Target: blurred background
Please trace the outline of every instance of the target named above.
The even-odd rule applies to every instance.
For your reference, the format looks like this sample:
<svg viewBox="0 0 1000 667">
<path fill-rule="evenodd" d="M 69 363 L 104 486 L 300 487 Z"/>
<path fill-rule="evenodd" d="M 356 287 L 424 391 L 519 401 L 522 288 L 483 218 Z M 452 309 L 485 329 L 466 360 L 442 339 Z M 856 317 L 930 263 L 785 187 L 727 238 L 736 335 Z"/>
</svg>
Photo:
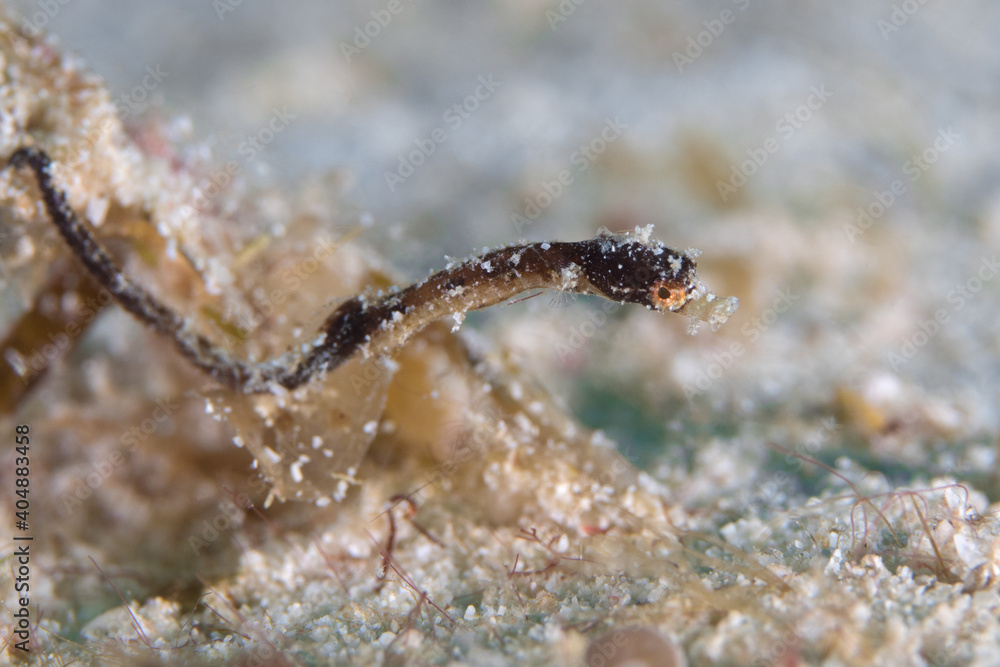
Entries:
<svg viewBox="0 0 1000 667">
<path fill-rule="evenodd" d="M 45 30 L 105 81 L 135 145 L 179 174 L 197 179 L 215 220 L 240 220 L 240 201 L 255 201 L 268 223 L 323 202 L 338 214 L 336 233 L 357 230 L 402 285 L 484 247 L 527 240 L 573 240 L 653 224 L 655 237 L 678 249 L 699 248 L 699 277 L 718 294 L 740 298 L 740 309 L 722 329 L 690 335 L 684 318 L 549 292 L 468 316 L 464 337 L 510 370 L 511 390 L 543 421 L 545 403 L 528 386 L 532 377 L 586 426 L 604 431 L 645 472 L 604 499 L 603 512 L 643 517 L 622 535 L 564 517 L 560 503 L 583 506 L 596 491 L 573 486 L 601 468 L 607 440 L 586 433 L 574 448 L 524 439 L 516 449 L 526 512 L 487 491 L 493 464 L 474 474 L 465 494 L 431 496 L 420 510 L 431 530 L 459 527 L 458 549 L 434 551 L 412 534 L 397 545 L 418 582 L 437 581 L 467 622 L 482 613 L 473 649 L 501 641 L 487 607 L 512 610 L 500 628 L 519 641 L 494 649 L 524 665 L 520 641 L 543 643 L 510 581 L 526 528 L 552 524 L 579 544 L 627 544 L 604 561 L 630 576 L 607 588 L 598 576 L 553 574 L 545 583 L 548 633 L 564 654 L 582 656 L 592 622 L 647 623 L 679 640 L 693 664 L 747 664 L 749 656 L 802 656 L 826 664 L 997 664 L 995 583 L 1000 569 L 998 452 L 1000 423 L 1000 186 L 1000 5 L 983 1 L 603 2 L 596 0 L 385 0 L 293 3 L 211 0 L 140 4 L 114 0 L 9 0 L 26 35 Z M 271 559 L 241 559 L 256 524 L 218 541 L 210 557 L 187 558 L 187 539 L 215 510 L 226 470 L 246 478 L 250 456 L 205 415 L 200 397 L 186 393 L 185 411 L 84 508 L 95 531 L 69 509 L 51 528 L 53 557 L 65 566 L 51 599 L 68 599 L 65 627 L 102 627 L 120 602 L 86 564 L 84 554 L 140 574 L 136 598 L 199 599 L 207 581 L 248 572 L 239 600 L 262 601 L 297 634 L 341 594 L 334 584 L 305 596 L 290 576 L 282 599 L 266 588 L 285 575 L 283 545 L 260 526 L 257 543 Z M 30 409 L 41 413 L 62 447 L 45 446 L 54 482 L 77 483 L 117 445 L 123 428 L 150 421 L 151 400 L 203 379 L 190 368 L 153 360 L 154 336 L 116 309 L 101 317 L 82 373 L 69 370 L 42 387 Z M 353 584 L 371 593 L 362 603 L 408 620 L 412 602 L 359 567 L 379 556 L 363 537 L 400 480 L 370 474 L 355 503 L 326 509 L 292 503 L 269 510 L 277 521 L 330 537 L 331 551 L 356 556 Z M 341 652 L 394 643 L 377 618 L 352 621 L 346 613 Z M 774 595 L 751 583 L 759 570 L 719 567 L 729 553 L 767 569 Z M 694 558 L 690 579 L 669 580 L 662 562 Z M 566 599 L 593 608 L 587 623 L 565 620 Z M 478 504 L 513 512 L 484 531 Z M 140 359 L 119 384 L 104 381 L 122 358 Z M 778 652 L 769 638 L 787 622 L 795 640 Z M 443 380 L 413 401 L 418 413 L 437 399 Z M 863 518 L 862 493 L 891 515 Z M 670 554 L 657 532 L 689 541 Z M 121 404 L 101 401 L 101 391 L 123 387 Z M 454 655 L 447 635 L 437 646 L 442 663 Z M 0 301 L 22 309 L 12 282 Z M 206 492 L 178 494 L 177 478 Z M 793 455 L 813 457 L 830 467 L 807 465 Z M 125 616 L 112 636 L 132 633 Z M 427 355 L 414 343 L 403 354 Z"/>
<path fill-rule="evenodd" d="M 546 295 L 469 317 L 467 330 L 508 350 L 588 425 L 605 429 L 641 464 L 664 454 L 661 443 L 673 431 L 683 452 L 685 424 L 780 424 L 782 414 L 813 425 L 830 415 L 862 437 L 852 457 L 890 474 L 901 461 L 915 469 L 975 476 L 992 497 L 997 425 L 996 265 L 990 260 L 999 242 L 1000 7 L 988 2 L 662 2 L 563 0 L 309 2 L 274 5 L 243 0 L 191 0 L 144 7 L 119 0 L 62 4 L 19 0 L 12 2 L 33 28 L 48 30 L 104 79 L 136 136 L 152 127 L 209 165 L 237 161 L 246 187 L 326 180 L 346 201 L 344 225 L 364 225 L 362 239 L 379 250 L 406 282 L 480 248 L 513 241 L 586 238 L 603 225 L 616 230 L 651 224 L 668 246 L 701 248 L 701 276 L 718 294 L 739 296 L 742 309 L 721 331 L 688 337 L 683 320 Z"/>
</svg>

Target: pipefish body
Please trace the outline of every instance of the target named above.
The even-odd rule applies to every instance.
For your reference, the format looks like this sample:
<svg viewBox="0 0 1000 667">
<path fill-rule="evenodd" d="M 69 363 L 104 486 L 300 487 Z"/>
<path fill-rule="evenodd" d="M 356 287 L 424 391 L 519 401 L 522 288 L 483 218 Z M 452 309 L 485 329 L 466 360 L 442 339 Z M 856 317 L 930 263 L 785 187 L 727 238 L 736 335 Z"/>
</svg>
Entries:
<svg viewBox="0 0 1000 667">
<path fill-rule="evenodd" d="M 74 253 L 98 282 L 105 287 L 128 312 L 169 339 L 188 360 L 222 384 L 246 394 L 296 389 L 358 355 L 389 355 L 431 322 L 450 316 L 459 321 L 467 311 L 491 307 L 527 290 L 546 289 L 600 296 L 623 304 L 634 303 L 656 311 L 681 313 L 709 323 L 715 329 L 737 309 L 737 298 L 716 298 L 696 278 L 695 251 L 678 252 L 651 238 L 651 226 L 633 233 L 612 233 L 604 229 L 595 237 L 584 241 L 520 243 L 495 249 L 453 264 L 408 287 L 377 294 L 362 294 L 347 299 L 328 316 L 312 341 L 270 360 L 258 363 L 237 359 L 191 328 L 190 322 L 125 275 L 107 251 L 69 205 L 65 193 L 52 181 L 52 161 L 43 150 L 23 146 L 10 157 L 9 166 L 30 168 L 35 176 L 48 214 Z"/>
</svg>

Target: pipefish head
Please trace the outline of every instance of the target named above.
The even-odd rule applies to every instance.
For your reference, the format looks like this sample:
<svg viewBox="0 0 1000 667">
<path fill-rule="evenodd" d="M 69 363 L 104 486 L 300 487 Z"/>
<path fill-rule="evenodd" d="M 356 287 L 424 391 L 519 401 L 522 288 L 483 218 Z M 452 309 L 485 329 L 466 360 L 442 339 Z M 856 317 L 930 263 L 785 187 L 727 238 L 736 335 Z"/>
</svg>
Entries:
<svg viewBox="0 0 1000 667">
<path fill-rule="evenodd" d="M 695 263 L 691 255 L 673 250 L 651 239 L 646 235 L 603 233 L 588 242 L 581 257 L 581 267 L 595 292 L 614 301 L 640 304 L 655 310 L 675 312 L 681 311 L 698 293 L 700 285 L 696 278 Z"/>
</svg>

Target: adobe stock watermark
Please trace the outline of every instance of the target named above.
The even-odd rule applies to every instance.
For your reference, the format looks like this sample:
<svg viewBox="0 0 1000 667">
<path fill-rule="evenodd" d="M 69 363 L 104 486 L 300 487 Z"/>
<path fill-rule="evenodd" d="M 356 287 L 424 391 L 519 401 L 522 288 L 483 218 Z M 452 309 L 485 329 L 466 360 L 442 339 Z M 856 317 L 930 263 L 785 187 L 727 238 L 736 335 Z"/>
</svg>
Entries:
<svg viewBox="0 0 1000 667">
<path fill-rule="evenodd" d="M 602 300 L 598 310 L 592 310 L 587 312 L 585 321 L 571 328 L 568 337 L 556 344 L 556 351 L 559 356 L 560 362 L 565 363 L 573 354 L 581 349 L 608 323 L 610 314 L 621 308 L 621 303 L 607 300 Z"/>
<path fill-rule="evenodd" d="M 738 16 L 737 12 L 731 9 L 723 9 L 716 18 L 703 20 L 702 25 L 704 29 L 693 35 L 688 35 L 683 53 L 676 50 L 673 54 L 673 60 L 678 72 L 682 74 L 684 68 L 691 65 L 706 52 L 723 33 L 728 25 L 733 24 Z M 731 0 L 740 12 L 744 11 L 750 6 L 750 0 Z"/>
<path fill-rule="evenodd" d="M 103 287 L 96 297 L 90 297 L 78 306 L 75 319 L 69 321 L 61 331 L 54 334 L 50 332 L 46 336 L 48 340 L 27 355 L 22 355 L 11 347 L 5 351 L 5 359 L 25 384 L 42 372 L 53 362 L 62 357 L 73 339 L 83 333 L 101 310 L 113 300 L 113 295 Z"/>
<path fill-rule="evenodd" d="M 116 127 L 116 121 L 111 117 L 106 117 L 97 124 L 89 127 L 79 139 L 66 151 L 64 158 L 52 167 L 60 178 L 71 178 L 65 172 L 74 169 L 88 160 L 103 137 L 112 132 Z M 170 73 L 161 69 L 161 65 L 147 66 L 145 75 L 137 85 L 127 92 L 122 94 L 113 100 L 118 121 L 125 121 L 131 114 L 143 111 L 151 94 L 157 89 Z"/>
<path fill-rule="evenodd" d="M 226 15 L 236 10 L 241 5 L 243 0 L 213 0 L 212 6 L 220 22 L 225 20 Z"/>
<path fill-rule="evenodd" d="M 716 185 L 721 199 L 725 202 L 742 187 L 768 162 L 769 158 L 781 149 L 781 142 L 789 140 L 796 132 L 804 127 L 833 95 L 823 84 L 819 86 L 812 86 L 809 93 L 801 104 L 785 114 L 776 122 L 774 135 L 768 137 L 759 147 L 747 149 L 747 159 L 737 164 L 730 165 L 730 176 L 728 181 L 717 181 Z"/>
<path fill-rule="evenodd" d="M 524 198 L 520 211 L 511 214 L 510 219 L 518 233 L 530 225 L 561 196 L 577 177 L 587 171 L 595 160 L 606 151 L 610 145 L 618 140 L 628 126 L 617 117 L 613 119 L 605 118 L 605 124 L 597 136 L 586 143 L 580 145 L 569 157 L 570 167 L 563 169 L 550 180 L 543 180 L 535 193 Z"/>
<path fill-rule="evenodd" d="M 418 505 L 422 505 L 434 492 L 447 491 L 446 480 L 452 477 L 462 466 L 476 458 L 482 459 L 495 443 L 499 425 L 503 423 L 503 414 L 491 403 L 479 404 L 473 403 L 462 407 L 465 417 L 454 423 L 450 436 L 445 440 L 451 444 L 450 450 L 439 464 L 421 473 L 421 483 L 411 492 L 406 494 L 407 498 Z"/>
<path fill-rule="evenodd" d="M 600 637 L 590 643 L 586 651 L 582 667 L 637 667 L 641 665 L 655 665 L 664 666 L 687 665 L 683 652 L 675 643 L 665 640 L 654 628 L 635 625 L 623 627 Z"/>
<path fill-rule="evenodd" d="M 194 214 L 195 210 L 202 212 L 208 211 L 212 200 L 221 194 L 232 182 L 236 176 L 274 141 L 276 137 L 284 131 L 298 115 L 287 112 L 287 106 L 281 109 L 273 108 L 271 119 L 255 133 L 244 135 L 237 147 L 237 153 L 241 159 L 228 161 L 224 166 L 210 173 L 195 190 L 193 196 L 194 206 L 186 205 L 180 207 L 181 214 L 186 218 Z"/>
<path fill-rule="evenodd" d="M 481 75 L 477 78 L 478 84 L 470 94 L 446 109 L 442 115 L 442 119 L 448 129 L 436 127 L 428 133 L 425 137 L 414 139 L 415 148 L 398 155 L 398 167 L 393 171 L 384 171 L 384 177 L 391 193 L 404 182 L 436 152 L 437 148 L 448 140 L 451 132 L 456 131 L 485 102 L 490 99 L 503 84 L 495 80 L 492 74 Z"/>
<path fill-rule="evenodd" d="M 393 374 L 398 370 L 399 366 L 396 361 L 388 357 L 382 357 L 374 355 L 362 360 L 360 371 L 352 374 L 350 378 L 351 385 L 354 390 L 356 396 L 360 396 L 363 392 L 368 392 L 376 381 L 380 381 Z"/>
<path fill-rule="evenodd" d="M 886 360 L 892 370 L 897 371 L 916 356 L 941 330 L 948 322 L 953 314 L 961 310 L 983 289 L 986 284 L 994 279 L 1000 270 L 1000 262 L 995 254 L 989 257 L 983 256 L 973 275 L 963 282 L 957 284 L 947 293 L 946 300 L 950 307 L 937 309 L 932 316 L 919 322 L 917 329 L 902 339 L 898 349 L 889 353 Z"/>
<path fill-rule="evenodd" d="M 412 4 L 412 0 L 406 0 L 406 4 L 401 0 L 389 0 L 383 9 L 371 9 L 370 14 L 372 20 L 366 22 L 362 25 L 355 25 L 353 32 L 353 39 L 349 42 L 342 40 L 339 45 L 340 50 L 346 61 L 350 63 L 354 56 L 359 55 L 376 39 L 381 35 L 382 31 L 388 27 L 395 17 L 404 12 L 408 5 Z"/>
<path fill-rule="evenodd" d="M 890 35 L 898 31 L 909 22 L 914 15 L 926 4 L 927 0 L 903 0 L 902 2 L 894 4 L 888 18 L 879 18 L 876 24 L 884 40 L 888 40 Z"/>
<path fill-rule="evenodd" d="M 850 242 L 854 243 L 870 229 L 877 220 L 881 219 L 900 197 L 906 194 L 909 189 L 907 182 L 901 179 L 895 179 L 886 190 L 875 191 L 873 199 L 868 205 L 857 208 L 854 223 L 842 225 L 844 232 Z M 939 130 L 931 146 L 918 153 L 911 155 L 901 168 L 911 184 L 916 183 L 961 136 L 950 127 Z"/>
<path fill-rule="evenodd" d="M 190 535 L 188 540 L 193 552 L 197 556 L 224 533 L 231 529 L 241 525 L 244 517 L 244 512 L 252 507 L 252 502 L 248 495 L 242 493 L 235 496 L 235 502 L 229 498 L 224 499 L 219 505 L 219 510 L 212 518 L 203 520 L 201 524 L 201 531 L 196 535 Z"/>
<path fill-rule="evenodd" d="M 969 664 L 973 662 L 974 648 L 974 643 L 960 640 L 957 635 L 950 641 L 944 644 L 935 642 L 924 654 L 932 667 L 944 667 L 957 664 Z M 981 632 L 995 625 L 995 603 L 980 608 L 974 612 L 976 608 L 972 607 L 966 610 L 962 622 L 962 633 L 969 637 L 975 637 Z M 967 619 L 974 613 L 971 621 Z"/>
<path fill-rule="evenodd" d="M 804 439 L 797 442 L 794 447 L 788 449 L 783 458 L 786 469 L 779 470 L 758 484 L 753 492 L 747 491 L 740 497 L 742 509 L 741 514 L 746 515 L 750 510 L 768 507 L 772 499 L 776 498 L 783 489 L 790 487 L 794 481 L 793 475 L 805 465 L 802 457 L 815 457 L 825 445 L 833 439 L 840 427 L 834 417 L 825 417 L 820 420 L 819 426 Z M 769 530 L 759 534 L 752 544 L 736 544 L 741 548 L 746 550 L 756 548 L 770 537 L 771 532 Z"/>
<path fill-rule="evenodd" d="M 732 367 L 737 360 L 772 327 L 782 314 L 788 311 L 792 304 L 799 300 L 800 295 L 787 288 L 778 291 L 770 306 L 742 326 L 741 333 L 747 340 L 746 344 L 740 340 L 732 341 L 726 349 L 712 353 L 712 362 L 682 385 L 685 398 L 689 400 L 707 391 L 712 384 L 723 376 L 728 369 Z"/>
<path fill-rule="evenodd" d="M 545 13 L 546 20 L 548 21 L 551 31 L 554 32 L 560 24 L 564 22 L 582 5 L 587 1 L 585 0 L 561 0 L 555 10 L 551 9 L 547 9 Z"/>
<path fill-rule="evenodd" d="M 326 236 L 320 236 L 311 256 L 296 261 L 293 266 L 284 270 L 280 276 L 281 285 L 268 292 L 251 293 L 250 311 L 231 319 L 235 320 L 235 337 L 245 341 L 269 318 L 279 311 L 279 306 L 285 303 L 289 295 L 298 291 L 320 267 L 328 259 L 335 253 L 340 243 Z M 233 336 L 233 330 L 226 329 L 229 334 Z"/>
<path fill-rule="evenodd" d="M 780 664 L 787 660 L 790 655 L 795 656 L 794 651 L 796 651 L 801 643 L 799 636 L 794 627 L 790 624 L 785 626 L 784 630 L 784 634 L 774 640 L 764 651 L 757 655 L 751 663 L 751 667 L 768 667 Z"/>
<path fill-rule="evenodd" d="M 115 471 L 126 463 L 126 454 L 133 452 L 152 435 L 157 432 L 158 428 L 172 419 L 182 405 L 169 399 L 159 399 L 155 401 L 156 407 L 151 411 L 150 416 L 142 420 L 120 436 L 121 449 L 115 449 L 101 460 L 91 463 L 92 470 L 79 478 L 70 490 L 61 495 L 62 506 L 67 515 L 71 515 L 107 481 Z"/>
<path fill-rule="evenodd" d="M 114 99 L 113 103 L 116 109 L 118 118 L 124 121 L 133 113 L 144 109 L 146 101 L 151 93 L 156 90 L 166 77 L 169 76 L 169 72 L 162 70 L 159 64 L 155 66 L 147 66 L 145 75 L 137 85 L 127 92 Z"/>
<path fill-rule="evenodd" d="M 36 0 L 39 11 L 34 12 L 30 17 L 26 17 L 21 20 L 20 31 L 21 35 L 25 37 L 32 38 L 39 36 L 45 27 L 61 10 L 65 6 L 69 4 L 72 0 Z"/>
</svg>

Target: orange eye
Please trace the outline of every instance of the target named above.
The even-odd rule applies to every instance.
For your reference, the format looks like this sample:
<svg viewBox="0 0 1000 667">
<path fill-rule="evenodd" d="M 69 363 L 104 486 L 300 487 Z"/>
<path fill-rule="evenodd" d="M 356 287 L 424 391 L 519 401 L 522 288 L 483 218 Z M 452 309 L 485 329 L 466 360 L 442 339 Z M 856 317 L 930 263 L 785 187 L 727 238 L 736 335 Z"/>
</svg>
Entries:
<svg viewBox="0 0 1000 667">
<path fill-rule="evenodd" d="M 651 287 L 651 299 L 654 306 L 659 310 L 677 311 L 688 302 L 687 291 L 684 287 L 679 287 L 672 290 L 662 281 L 658 281 Z"/>
</svg>

